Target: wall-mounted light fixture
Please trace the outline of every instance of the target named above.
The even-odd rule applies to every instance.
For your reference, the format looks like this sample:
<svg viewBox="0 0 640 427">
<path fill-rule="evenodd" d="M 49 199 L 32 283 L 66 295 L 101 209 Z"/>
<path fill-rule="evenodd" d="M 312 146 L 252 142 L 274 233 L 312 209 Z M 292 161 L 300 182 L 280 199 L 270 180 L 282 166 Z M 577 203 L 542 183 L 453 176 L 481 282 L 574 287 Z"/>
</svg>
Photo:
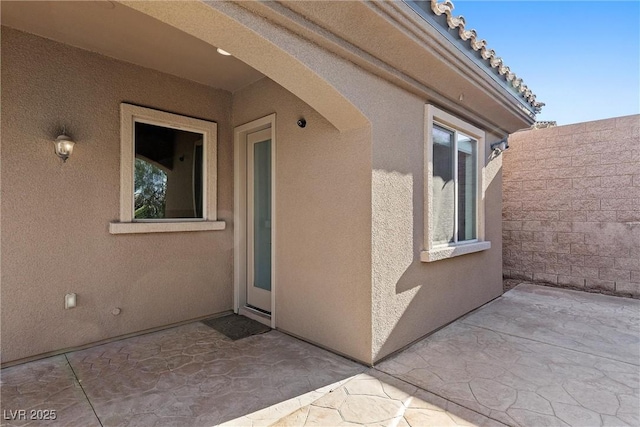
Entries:
<svg viewBox="0 0 640 427">
<path fill-rule="evenodd" d="M 75 143 L 72 138 L 67 135 L 63 129 L 63 133 L 60 135 L 53 141 L 55 150 L 55 154 L 59 157 L 65 162 L 70 156 L 72 154 Z"/>
<path fill-rule="evenodd" d="M 493 143 L 490 146 L 493 151 L 492 155 L 497 156 L 501 153 L 509 148 L 508 141 L 508 137 Z"/>
</svg>

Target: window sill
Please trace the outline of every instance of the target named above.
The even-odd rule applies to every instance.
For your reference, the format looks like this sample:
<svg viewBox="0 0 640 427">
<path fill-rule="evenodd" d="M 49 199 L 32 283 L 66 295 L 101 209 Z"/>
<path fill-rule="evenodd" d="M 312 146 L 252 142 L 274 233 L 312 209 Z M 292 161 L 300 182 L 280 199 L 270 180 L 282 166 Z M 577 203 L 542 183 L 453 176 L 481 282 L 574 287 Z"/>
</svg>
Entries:
<svg viewBox="0 0 640 427">
<path fill-rule="evenodd" d="M 126 234 L 149 233 L 178 232 L 209 231 L 224 230 L 226 227 L 226 221 L 185 221 L 181 222 L 111 222 L 109 225 L 109 234 Z"/>
<path fill-rule="evenodd" d="M 420 256 L 421 262 L 432 262 L 477 252 L 487 250 L 491 248 L 491 243 L 488 241 L 483 241 L 481 242 L 477 242 L 457 245 L 455 246 L 441 247 L 423 251 L 421 252 Z"/>
</svg>

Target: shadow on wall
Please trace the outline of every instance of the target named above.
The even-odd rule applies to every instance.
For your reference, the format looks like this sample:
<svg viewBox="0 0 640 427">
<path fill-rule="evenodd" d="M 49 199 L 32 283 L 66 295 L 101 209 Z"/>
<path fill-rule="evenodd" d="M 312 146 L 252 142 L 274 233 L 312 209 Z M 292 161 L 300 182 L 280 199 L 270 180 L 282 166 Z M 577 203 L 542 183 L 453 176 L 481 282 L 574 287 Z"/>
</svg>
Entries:
<svg viewBox="0 0 640 427">
<path fill-rule="evenodd" d="M 491 250 L 474 253 L 429 263 L 421 262 L 420 255 L 423 248 L 424 235 L 423 222 L 423 180 L 421 176 L 413 182 L 413 226 L 412 241 L 413 257 L 395 283 L 395 292 L 391 302 L 387 300 L 382 310 L 377 313 L 374 319 L 374 332 L 381 335 L 379 346 L 374 346 L 373 360 L 376 362 L 445 325 L 502 294 L 501 247 L 495 237 L 501 234 L 501 216 L 500 209 L 501 191 L 500 168 L 485 190 L 485 199 L 495 202 L 485 204 L 486 216 L 487 220 L 485 234 L 488 240 L 494 237 Z M 397 319 L 393 325 L 389 323 L 388 319 Z M 489 217 L 495 217 L 496 221 L 489 221 Z"/>
</svg>

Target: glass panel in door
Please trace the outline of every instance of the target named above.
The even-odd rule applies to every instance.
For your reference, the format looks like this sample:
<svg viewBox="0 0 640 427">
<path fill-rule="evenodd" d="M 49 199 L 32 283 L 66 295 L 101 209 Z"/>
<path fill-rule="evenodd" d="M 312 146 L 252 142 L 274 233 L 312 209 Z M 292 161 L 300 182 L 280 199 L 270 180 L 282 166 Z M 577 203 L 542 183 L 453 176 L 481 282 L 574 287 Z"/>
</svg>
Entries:
<svg viewBox="0 0 640 427">
<path fill-rule="evenodd" d="M 271 290 L 271 181 L 271 141 L 269 140 L 254 144 L 254 263 L 254 270 L 255 272 L 254 283 L 256 287 L 269 291 Z"/>
<path fill-rule="evenodd" d="M 271 146 L 270 129 L 249 134 L 247 140 L 248 162 L 247 166 L 248 174 L 247 180 L 248 188 L 247 218 L 248 222 L 248 262 L 247 305 L 261 310 L 265 312 L 271 312 L 271 293 L 272 249 L 271 244 L 272 232 L 271 228 L 272 190 Z"/>
</svg>

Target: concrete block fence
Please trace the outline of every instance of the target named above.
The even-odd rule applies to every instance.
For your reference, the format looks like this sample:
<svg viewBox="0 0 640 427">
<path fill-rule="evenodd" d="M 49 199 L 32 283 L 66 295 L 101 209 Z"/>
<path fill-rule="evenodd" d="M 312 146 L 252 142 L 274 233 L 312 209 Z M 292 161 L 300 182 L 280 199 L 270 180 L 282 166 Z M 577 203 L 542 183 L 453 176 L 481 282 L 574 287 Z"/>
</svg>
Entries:
<svg viewBox="0 0 640 427">
<path fill-rule="evenodd" d="M 640 296 L 640 115 L 635 115 L 557 127 L 527 130 L 513 134 L 509 139 L 510 149 L 503 153 L 503 272 L 505 277 L 550 283 L 561 286 L 584 288 L 595 288 L 622 295 Z"/>
</svg>

